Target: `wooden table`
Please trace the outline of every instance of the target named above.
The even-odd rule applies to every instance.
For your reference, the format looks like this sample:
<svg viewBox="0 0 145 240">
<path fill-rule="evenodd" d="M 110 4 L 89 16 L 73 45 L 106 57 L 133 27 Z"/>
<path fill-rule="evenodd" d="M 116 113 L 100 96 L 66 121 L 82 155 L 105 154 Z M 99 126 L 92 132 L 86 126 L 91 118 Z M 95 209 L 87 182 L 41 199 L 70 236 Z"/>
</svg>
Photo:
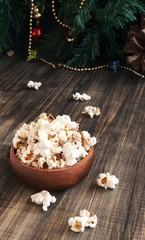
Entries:
<svg viewBox="0 0 145 240">
<path fill-rule="evenodd" d="M 12 57 L 0 56 L 0 240 L 68 240 L 145 240 L 145 150 L 144 146 L 145 140 L 145 80 L 128 71 L 123 70 L 117 73 L 108 72 L 108 68 L 90 72 L 76 72 L 71 70 L 57 69 L 52 69 L 48 65 L 38 61 L 34 62 L 27 62 L 24 58 L 17 56 Z M 99 139 L 98 143 L 95 147 L 95 154 L 93 166 L 87 177 L 77 185 L 67 190 L 56 192 L 51 192 L 58 200 L 49 207 L 47 212 L 43 212 L 41 207 L 31 202 L 30 196 L 38 191 L 28 187 L 20 182 L 11 169 L 9 161 L 9 152 L 15 132 L 24 122 L 29 123 L 37 117 L 42 112 L 50 113 L 55 116 L 59 114 L 67 114 L 71 116 L 72 120 L 79 122 L 80 128 L 88 131 Z M 96 214 L 98 218 L 98 223 L 95 229 L 86 228 L 84 233 L 76 233 L 71 231 L 68 225 L 68 219 L 79 214 L 80 209 L 86 209 Z M 119 178 L 120 181 L 115 190 L 108 190 L 96 186 L 96 180 L 100 172 L 107 172 L 107 171 Z M 99 106 L 101 110 L 101 115 L 92 119 L 89 116 L 81 114 L 83 108 L 88 105 Z M 71 95 L 76 92 L 86 93 L 92 97 L 89 102 L 82 102 L 73 100 Z M 41 88 L 37 90 L 27 88 L 27 82 L 30 80 L 43 82 Z"/>
</svg>

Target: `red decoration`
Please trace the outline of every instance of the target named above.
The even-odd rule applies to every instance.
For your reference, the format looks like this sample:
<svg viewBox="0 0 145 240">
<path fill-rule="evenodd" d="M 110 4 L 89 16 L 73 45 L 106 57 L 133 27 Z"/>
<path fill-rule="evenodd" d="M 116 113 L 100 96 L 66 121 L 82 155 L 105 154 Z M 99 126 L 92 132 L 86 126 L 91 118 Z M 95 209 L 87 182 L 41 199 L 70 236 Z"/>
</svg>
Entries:
<svg viewBox="0 0 145 240">
<path fill-rule="evenodd" d="M 35 42 L 36 43 L 42 34 L 41 29 L 39 28 L 34 28 L 32 31 L 32 36 L 33 42 Z"/>
</svg>

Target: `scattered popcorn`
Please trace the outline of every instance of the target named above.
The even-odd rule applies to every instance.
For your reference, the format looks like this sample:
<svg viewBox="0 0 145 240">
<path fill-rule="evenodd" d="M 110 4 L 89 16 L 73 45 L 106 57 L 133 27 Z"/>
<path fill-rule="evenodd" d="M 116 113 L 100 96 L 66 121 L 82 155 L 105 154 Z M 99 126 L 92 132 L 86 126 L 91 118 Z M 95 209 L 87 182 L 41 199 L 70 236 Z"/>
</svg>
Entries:
<svg viewBox="0 0 145 240">
<path fill-rule="evenodd" d="M 56 200 L 55 196 L 52 196 L 48 191 L 45 190 L 41 191 L 39 194 L 39 192 L 35 194 L 31 195 L 31 198 L 32 202 L 33 202 L 39 205 L 43 205 L 42 207 L 43 211 L 47 211 L 47 209 L 50 205 L 50 203 L 55 203 L 56 201 Z"/>
<path fill-rule="evenodd" d="M 28 82 L 27 85 L 29 88 L 35 88 L 37 91 L 40 86 L 41 88 L 42 83 L 40 82 L 33 82 L 32 80 Z"/>
<path fill-rule="evenodd" d="M 119 179 L 114 176 L 115 175 L 110 175 L 110 174 L 108 171 L 107 173 L 103 173 L 99 174 L 99 179 L 98 177 L 97 182 L 98 186 L 104 187 L 105 189 L 110 188 L 115 189 L 116 187 L 115 185 L 119 183 Z"/>
<path fill-rule="evenodd" d="M 85 209 L 84 210 L 80 210 L 80 216 L 70 217 L 68 221 L 69 226 L 71 226 L 71 230 L 75 232 L 84 232 L 85 228 L 86 227 L 95 228 L 97 224 L 97 216 L 92 213 L 91 213 Z"/>
<path fill-rule="evenodd" d="M 85 228 L 85 222 L 83 218 L 78 216 L 74 217 L 73 219 L 73 217 L 69 218 L 68 223 L 70 227 L 71 225 L 71 230 L 75 232 L 84 232 Z"/>
<path fill-rule="evenodd" d="M 42 113 L 34 123 L 34 121 L 29 124 L 24 123 L 17 131 L 13 140 L 13 145 L 16 150 L 16 154 L 19 159 L 24 163 L 36 168 L 43 168 L 48 169 L 63 168 L 67 166 L 71 166 L 75 164 L 89 154 L 90 147 L 94 146 L 97 142 L 95 137 L 91 137 L 87 131 L 79 131 L 79 124 L 71 120 L 71 118 L 67 115 L 59 115 L 55 118 L 51 115 L 47 115 L 46 113 Z"/>
<path fill-rule="evenodd" d="M 7 56 L 11 57 L 15 54 L 14 50 L 10 50 L 6 52 Z"/>
<path fill-rule="evenodd" d="M 82 114 L 87 114 L 91 117 L 89 118 L 93 118 L 95 114 L 96 116 L 100 115 L 100 108 L 99 107 L 87 106 L 86 106 L 82 112 Z"/>
<path fill-rule="evenodd" d="M 76 92 L 77 93 L 73 94 L 73 98 L 76 100 L 79 100 L 84 101 L 85 100 L 86 101 L 91 99 L 91 96 L 90 96 L 86 94 L 85 93 L 81 95 L 80 93 Z"/>
</svg>

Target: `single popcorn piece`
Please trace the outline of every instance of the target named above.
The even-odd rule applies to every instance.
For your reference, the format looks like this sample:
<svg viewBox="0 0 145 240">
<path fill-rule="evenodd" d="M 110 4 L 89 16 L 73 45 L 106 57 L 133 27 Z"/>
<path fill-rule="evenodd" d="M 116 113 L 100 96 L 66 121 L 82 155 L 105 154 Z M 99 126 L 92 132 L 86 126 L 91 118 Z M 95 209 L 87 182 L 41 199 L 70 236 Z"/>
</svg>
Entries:
<svg viewBox="0 0 145 240">
<path fill-rule="evenodd" d="M 93 118 L 95 115 L 98 116 L 100 115 L 100 108 L 99 107 L 87 106 L 86 106 L 82 112 L 82 114 L 87 114 L 91 117 L 89 118 Z"/>
<path fill-rule="evenodd" d="M 80 215 L 85 221 L 85 225 L 86 227 L 95 228 L 97 224 L 97 216 L 95 214 L 91 213 L 85 209 L 84 210 L 80 210 Z"/>
<path fill-rule="evenodd" d="M 79 100 L 84 101 L 85 100 L 86 101 L 91 99 L 91 96 L 90 96 L 86 94 L 85 93 L 81 94 L 77 92 L 74 94 L 73 93 L 73 97 L 75 100 Z"/>
<path fill-rule="evenodd" d="M 29 81 L 28 81 L 27 85 L 29 88 L 33 88 L 37 90 L 38 90 L 39 86 L 40 88 L 42 84 L 41 82 L 35 82 L 31 80 Z"/>
<path fill-rule="evenodd" d="M 114 189 L 117 187 L 115 185 L 119 183 L 119 179 L 114 176 L 115 175 L 110 175 L 110 174 L 108 171 L 107 173 L 103 173 L 99 174 L 99 179 L 98 177 L 97 182 L 98 186 L 104 187 L 105 189 L 109 188 Z"/>
<path fill-rule="evenodd" d="M 56 200 L 55 196 L 52 196 L 48 191 L 45 190 L 41 191 L 39 194 L 39 192 L 35 194 L 31 195 L 31 201 L 39 205 L 43 205 L 42 206 L 43 211 L 47 211 L 49 206 L 50 206 L 50 203 L 55 203 L 56 201 Z"/>
<path fill-rule="evenodd" d="M 14 50 L 10 50 L 6 52 L 7 56 L 12 57 L 15 53 L 15 51 Z"/>
<path fill-rule="evenodd" d="M 68 223 L 70 227 L 71 225 L 71 230 L 75 232 L 84 232 L 85 228 L 85 222 L 83 218 L 78 216 L 74 217 L 73 219 L 73 217 L 69 218 Z"/>
<path fill-rule="evenodd" d="M 95 145 L 97 142 L 97 141 L 96 137 L 91 137 L 89 133 L 86 131 L 82 131 L 83 141 L 82 143 L 85 150 L 88 151 L 90 147 L 91 146 Z"/>
<path fill-rule="evenodd" d="M 75 232 L 84 232 L 85 228 L 86 227 L 95 228 L 97 224 L 97 216 L 92 213 L 91 213 L 85 209 L 84 210 L 80 210 L 80 216 L 70 217 L 68 221 L 69 226 L 71 226 L 71 230 Z"/>
</svg>

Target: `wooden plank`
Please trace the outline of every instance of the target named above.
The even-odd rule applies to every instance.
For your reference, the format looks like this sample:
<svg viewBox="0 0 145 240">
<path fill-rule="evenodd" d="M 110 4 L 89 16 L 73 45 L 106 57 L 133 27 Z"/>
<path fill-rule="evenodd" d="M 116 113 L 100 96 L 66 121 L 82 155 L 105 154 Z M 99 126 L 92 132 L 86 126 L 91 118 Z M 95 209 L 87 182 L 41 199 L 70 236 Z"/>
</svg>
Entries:
<svg viewBox="0 0 145 240">
<path fill-rule="evenodd" d="M 91 72 L 77 72 L 68 70 L 58 69 L 53 70 L 48 65 L 38 61 L 34 62 L 28 62 L 18 56 L 10 58 L 4 56 L 0 58 L 0 162 L 0 240 L 29 240 L 33 239 L 44 240 L 48 239 L 63 240 L 69 239 L 74 240 L 144 240 L 145 238 L 145 183 L 144 179 L 145 167 L 145 152 L 144 148 L 145 136 L 145 113 L 144 109 L 145 97 L 145 89 L 144 80 L 126 71 L 115 73 L 110 72 L 106 69 L 99 70 Z M 70 115 L 72 119 L 80 123 L 80 128 L 88 131 L 93 135 L 97 137 L 99 141 L 95 148 L 95 157 L 92 169 L 88 175 L 81 183 L 65 191 L 51 192 L 57 199 L 56 203 L 52 204 L 46 213 L 40 207 L 31 202 L 30 197 L 36 190 L 27 187 L 20 182 L 12 171 L 9 162 L 9 151 L 15 132 L 24 122 L 28 123 L 35 119 L 42 112 L 52 113 L 55 116 L 59 114 L 66 114 Z M 67 223 L 69 217 L 78 215 L 81 209 L 87 209 L 97 215 L 98 219 L 98 223 L 95 229 L 91 229 L 87 228 L 84 233 L 73 233 Z M 115 190 L 105 190 L 96 186 L 96 179 L 99 173 L 108 171 L 115 175 L 120 179 L 119 184 Z M 80 114 L 86 105 L 100 106 L 101 110 L 101 115 L 92 119 L 85 115 Z M 93 97 L 89 102 L 77 102 L 72 99 L 72 94 L 77 91 L 81 93 L 85 92 Z M 39 81 L 43 82 L 41 88 L 37 91 L 26 87 L 28 80 Z"/>
</svg>

